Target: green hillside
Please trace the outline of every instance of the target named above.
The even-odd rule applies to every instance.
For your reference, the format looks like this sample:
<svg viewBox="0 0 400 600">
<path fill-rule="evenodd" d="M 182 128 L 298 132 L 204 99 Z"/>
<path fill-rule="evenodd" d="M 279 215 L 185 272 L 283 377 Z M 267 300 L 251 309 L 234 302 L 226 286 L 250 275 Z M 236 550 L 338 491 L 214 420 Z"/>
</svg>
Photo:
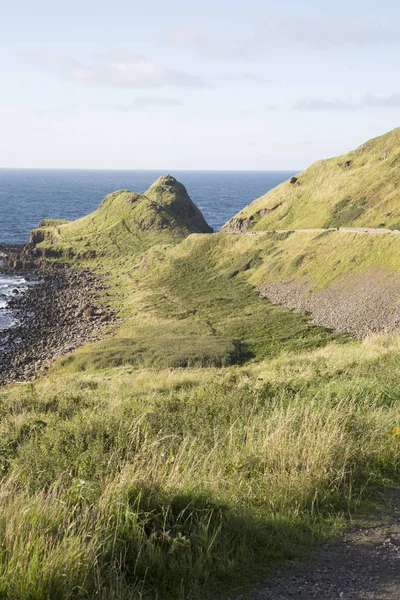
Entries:
<svg viewBox="0 0 400 600">
<path fill-rule="evenodd" d="M 382 505 L 382 489 L 400 485 L 400 381 L 398 376 L 400 336 L 389 332 L 359 340 L 312 323 L 312 314 L 274 304 L 260 293 L 264 286 L 300 281 L 305 286 L 297 296 L 327 290 L 338 282 L 379 269 L 398 285 L 400 237 L 394 234 L 369 236 L 335 231 L 249 235 L 209 234 L 210 229 L 179 183 L 169 176 L 159 179 L 144 195 L 123 191 L 109 195 L 94 213 L 71 223 L 46 219 L 32 234 L 26 253 L 47 260 L 90 268 L 106 278 L 108 289 L 103 299 L 121 318 L 102 338 L 59 358 L 48 372 L 29 382 L 0 387 L 0 597 L 6 600 L 112 600 L 224 600 L 246 594 L 288 561 L 302 557 Z"/>
<path fill-rule="evenodd" d="M 224 231 L 276 230 L 311 228 L 338 227 L 371 227 L 400 228 L 400 127 L 385 135 L 369 141 L 348 154 L 332 159 L 319 161 L 293 179 L 282 184 L 248 206 L 229 221 L 224 227 Z"/>
<path fill-rule="evenodd" d="M 52 220 L 44 220 L 38 229 L 32 232 L 29 252 L 36 250 L 36 254 L 45 253 L 48 258 L 55 256 L 86 258 L 96 256 L 121 256 L 143 251 L 157 244 L 176 243 L 192 233 L 210 233 L 212 230 L 190 198 L 185 188 L 171 176 L 167 175 L 159 178 L 143 195 L 127 191 L 117 191 L 107 196 L 93 213 L 72 222 Z"/>
</svg>

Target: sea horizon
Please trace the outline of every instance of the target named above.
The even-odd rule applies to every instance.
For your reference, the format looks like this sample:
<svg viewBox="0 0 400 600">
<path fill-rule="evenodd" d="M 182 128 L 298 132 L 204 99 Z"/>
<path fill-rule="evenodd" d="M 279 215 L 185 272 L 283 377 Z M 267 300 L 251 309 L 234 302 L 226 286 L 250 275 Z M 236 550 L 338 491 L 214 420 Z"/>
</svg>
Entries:
<svg viewBox="0 0 400 600">
<path fill-rule="evenodd" d="M 158 177 L 169 172 L 185 186 L 191 198 L 203 213 L 207 222 L 217 232 L 225 222 L 254 200 L 289 178 L 297 172 L 293 170 L 260 170 L 245 171 L 222 170 L 110 169 L 0 168 L 0 204 L 3 218 L 0 224 L 0 243 L 24 243 L 28 239 L 30 231 L 44 218 L 77 219 L 94 211 L 106 195 L 120 189 L 128 189 L 135 192 L 144 193 Z"/>
</svg>

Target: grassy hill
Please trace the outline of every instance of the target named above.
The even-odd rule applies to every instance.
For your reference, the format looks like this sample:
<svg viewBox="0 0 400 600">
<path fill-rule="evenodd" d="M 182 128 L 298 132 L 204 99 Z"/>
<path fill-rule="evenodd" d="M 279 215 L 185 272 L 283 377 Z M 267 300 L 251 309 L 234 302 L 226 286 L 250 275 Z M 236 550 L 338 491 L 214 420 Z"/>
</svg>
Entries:
<svg viewBox="0 0 400 600">
<path fill-rule="evenodd" d="M 341 232 L 280 234 L 272 232 L 257 236 L 199 235 L 207 228 L 188 204 L 176 205 L 180 185 L 171 185 L 168 177 L 143 195 L 120 191 L 108 196 L 96 212 L 73 223 L 47 221 L 33 233 L 30 248 L 35 254 L 92 268 L 108 277 L 108 303 L 122 317 L 117 329 L 100 341 L 88 344 L 58 360 L 47 374 L 30 383 L 11 385 L 0 389 L 0 547 L 0 596 L 8 600 L 125 599 L 175 600 L 236 597 L 247 592 L 283 562 L 306 554 L 378 505 L 382 487 L 400 484 L 400 381 L 398 375 L 400 344 L 398 335 L 380 335 L 361 340 L 312 324 L 310 315 L 275 305 L 259 294 L 258 287 L 286 280 L 307 280 L 311 290 L 324 290 L 341 278 L 378 267 L 397 274 L 400 236 L 360 236 Z"/>
<path fill-rule="evenodd" d="M 305 171 L 274 189 L 245 208 L 224 226 L 223 231 L 257 230 L 290 229 L 336 227 L 371 227 L 400 228 L 400 128 L 392 131 L 385 135 L 369 141 L 348 154 L 332 159 L 319 161 Z"/>
<path fill-rule="evenodd" d="M 38 229 L 32 231 L 29 252 L 44 253 L 47 257 L 58 256 L 84 258 L 96 256 L 115 256 L 130 255 L 144 251 L 157 244 L 176 243 L 192 233 L 208 233 L 213 232 L 199 210 L 192 201 L 183 185 L 167 174 L 161 177 L 143 194 L 134 193 L 129 191 L 117 191 L 107 196 L 93 213 L 73 222 L 59 221 L 53 219 L 43 220 Z"/>
</svg>

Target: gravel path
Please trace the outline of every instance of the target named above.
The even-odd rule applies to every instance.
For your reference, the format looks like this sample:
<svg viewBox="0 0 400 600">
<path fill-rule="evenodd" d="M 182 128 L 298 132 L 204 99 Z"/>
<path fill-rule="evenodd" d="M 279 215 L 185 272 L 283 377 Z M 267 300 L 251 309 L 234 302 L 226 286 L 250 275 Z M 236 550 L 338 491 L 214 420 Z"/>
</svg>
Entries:
<svg viewBox="0 0 400 600">
<path fill-rule="evenodd" d="M 308 233 L 321 233 L 329 231 L 334 231 L 344 233 L 374 234 L 383 235 L 387 234 L 398 235 L 400 234 L 400 230 L 395 230 L 379 228 L 312 228 L 298 229 L 276 230 L 254 231 L 247 232 L 235 231 L 225 231 L 221 233 L 236 235 L 263 235 L 267 233 L 289 233 L 293 232 Z"/>
<path fill-rule="evenodd" d="M 273 580 L 262 590 L 250 596 L 250 600 L 286 600 L 292 598 L 327 600 L 341 599 L 346 600 L 400 600 L 400 489 L 392 493 L 389 510 L 379 516 L 380 522 L 362 527 L 357 527 L 348 532 L 335 544 L 323 547 L 318 553 L 318 557 L 310 563 L 298 563 L 291 567 L 280 572 L 279 577 Z"/>
</svg>

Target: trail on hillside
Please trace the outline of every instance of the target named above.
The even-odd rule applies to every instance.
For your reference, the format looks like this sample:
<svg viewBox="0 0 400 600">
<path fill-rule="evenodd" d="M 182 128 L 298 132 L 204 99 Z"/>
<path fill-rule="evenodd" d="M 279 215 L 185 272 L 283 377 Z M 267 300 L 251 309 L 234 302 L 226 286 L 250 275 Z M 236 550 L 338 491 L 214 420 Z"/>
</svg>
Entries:
<svg viewBox="0 0 400 600">
<path fill-rule="evenodd" d="M 295 563 L 293 567 L 280 571 L 279 577 L 270 582 L 264 589 L 250 596 L 250 600 L 285 600 L 292 598 L 327 600 L 341 599 L 346 600 L 400 600 L 400 511 L 399 507 L 400 489 L 392 494 L 390 510 L 379 515 L 379 522 L 361 527 L 356 527 L 342 536 L 336 544 L 324 546 L 318 553 L 318 557 L 309 564 Z"/>
<path fill-rule="evenodd" d="M 268 233 L 321 233 L 333 231 L 344 233 L 374 234 L 383 235 L 391 234 L 398 235 L 400 234 L 400 230 L 385 229 L 377 228 L 365 228 L 360 227 L 356 228 L 313 228 L 295 229 L 273 230 L 252 231 L 246 232 L 234 231 L 236 232 L 221 232 L 230 235 L 262 235 Z"/>
</svg>

